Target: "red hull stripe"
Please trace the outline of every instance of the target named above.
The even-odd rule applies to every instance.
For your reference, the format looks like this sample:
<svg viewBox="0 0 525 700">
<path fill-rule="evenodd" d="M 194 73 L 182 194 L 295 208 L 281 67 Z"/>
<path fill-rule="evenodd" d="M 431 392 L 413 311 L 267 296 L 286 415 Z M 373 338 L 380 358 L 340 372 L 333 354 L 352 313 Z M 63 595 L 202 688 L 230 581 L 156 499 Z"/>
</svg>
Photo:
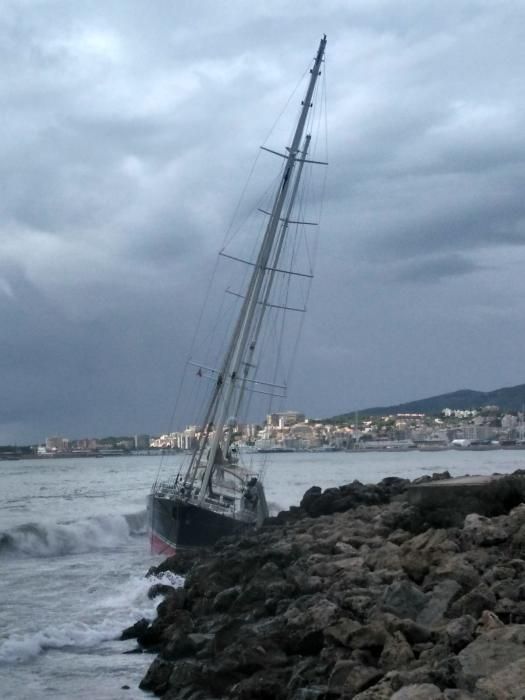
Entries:
<svg viewBox="0 0 525 700">
<path fill-rule="evenodd" d="M 176 548 L 175 544 L 169 542 L 164 539 L 157 534 L 152 531 L 150 533 L 150 546 L 153 553 L 162 555 L 169 556 L 176 554 Z"/>
</svg>

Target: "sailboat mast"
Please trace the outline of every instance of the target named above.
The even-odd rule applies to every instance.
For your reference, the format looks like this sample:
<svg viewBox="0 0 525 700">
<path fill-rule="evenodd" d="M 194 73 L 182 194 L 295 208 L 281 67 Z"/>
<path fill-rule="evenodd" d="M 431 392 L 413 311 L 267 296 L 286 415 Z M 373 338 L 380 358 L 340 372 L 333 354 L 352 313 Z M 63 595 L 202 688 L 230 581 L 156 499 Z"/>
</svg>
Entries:
<svg viewBox="0 0 525 700">
<path fill-rule="evenodd" d="M 277 265 L 282 251 L 291 217 L 295 203 L 303 168 L 311 139 L 311 135 L 307 134 L 305 138 L 297 172 L 284 219 L 279 234 L 271 270 L 270 270 L 264 291 L 259 313 L 249 346 L 248 354 L 244 364 L 244 368 L 242 382 L 236 404 L 235 416 L 239 413 L 243 400 L 249 371 L 253 364 L 253 360 L 257 344 L 268 305 L 273 284 L 276 274 Z"/>
<path fill-rule="evenodd" d="M 238 380 L 242 379 L 239 375 L 240 366 L 251 336 L 254 317 L 272 252 L 281 220 L 282 212 L 288 195 L 294 169 L 298 156 L 308 114 L 312 104 L 313 94 L 323 59 L 327 40 L 325 35 L 321 40 L 311 73 L 308 86 L 292 142 L 287 154 L 284 170 L 261 246 L 235 328 L 207 412 L 208 424 L 205 429 L 208 436 L 210 429 L 210 414 L 214 414 L 213 426 L 214 432 L 209 444 L 205 473 L 203 477 L 198 501 L 202 504 L 206 495 L 206 488 L 209 481 L 230 409 Z M 197 454 L 202 454 L 202 449 L 197 448 L 192 460 L 192 464 Z"/>
</svg>

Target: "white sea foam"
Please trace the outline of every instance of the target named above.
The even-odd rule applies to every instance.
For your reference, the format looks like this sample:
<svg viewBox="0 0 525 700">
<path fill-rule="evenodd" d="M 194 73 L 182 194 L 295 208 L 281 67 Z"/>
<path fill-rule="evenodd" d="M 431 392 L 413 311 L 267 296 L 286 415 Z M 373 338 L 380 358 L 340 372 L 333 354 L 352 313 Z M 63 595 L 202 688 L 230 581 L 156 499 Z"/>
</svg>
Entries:
<svg viewBox="0 0 525 700">
<path fill-rule="evenodd" d="M 12 634 L 0 643 L 0 664 L 23 663 L 50 649 L 87 649 L 108 641 L 118 639 L 123 629 L 133 624 L 141 618 L 154 619 L 155 609 L 159 602 L 158 598 L 151 600 L 147 594 L 150 587 L 155 583 L 162 583 L 178 587 L 183 584 L 184 579 L 169 572 L 154 577 L 133 576 L 118 586 L 117 590 L 93 604 L 92 608 L 85 612 L 85 619 L 74 622 L 70 621 L 49 626 L 35 632 Z"/>
<path fill-rule="evenodd" d="M 61 523 L 28 523 L 18 526 L 0 534 L 0 555 L 11 554 L 19 554 L 44 557 L 86 553 L 94 550 L 115 548 L 125 543 L 131 535 L 140 534 L 145 531 L 146 515 L 144 511 L 127 515 L 102 515 Z"/>
</svg>

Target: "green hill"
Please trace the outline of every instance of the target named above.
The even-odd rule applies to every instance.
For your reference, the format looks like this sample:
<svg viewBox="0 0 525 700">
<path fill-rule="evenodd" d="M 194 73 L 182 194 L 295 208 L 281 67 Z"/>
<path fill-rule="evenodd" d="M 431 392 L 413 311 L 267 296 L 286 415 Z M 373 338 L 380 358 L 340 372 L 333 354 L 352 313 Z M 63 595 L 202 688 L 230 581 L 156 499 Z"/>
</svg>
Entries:
<svg viewBox="0 0 525 700">
<path fill-rule="evenodd" d="M 360 416 L 387 415 L 402 413 L 414 413 L 439 414 L 444 408 L 459 409 L 477 409 L 490 405 L 496 405 L 503 411 L 517 411 L 522 410 L 525 404 L 525 383 L 512 387 L 506 387 L 488 392 L 483 392 L 466 389 L 395 405 L 375 407 L 357 410 Z M 339 422 L 353 420 L 355 411 L 332 417 L 330 421 Z"/>
</svg>

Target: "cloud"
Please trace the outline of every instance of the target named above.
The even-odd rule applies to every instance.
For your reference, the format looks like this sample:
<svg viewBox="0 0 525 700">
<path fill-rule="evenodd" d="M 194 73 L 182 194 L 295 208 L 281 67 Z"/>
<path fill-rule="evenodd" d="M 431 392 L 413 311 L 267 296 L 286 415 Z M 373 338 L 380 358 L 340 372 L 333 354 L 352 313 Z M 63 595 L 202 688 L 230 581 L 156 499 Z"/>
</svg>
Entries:
<svg viewBox="0 0 525 700">
<path fill-rule="evenodd" d="M 522 31 L 524 11 L 519 3 L 487 3 L 480 0 L 447 1 L 435 7 L 415 2 L 328 0 L 321 8 L 293 0 L 247 3 L 123 2 L 69 4 L 61 0 L 27 1 L 6 2 L 0 17 L 1 96 L 3 108 L 0 221 L 0 320 L 7 340 L 0 352 L 5 401 L 2 411 L 5 438 L 40 440 L 49 432 L 77 434 L 159 429 L 164 423 L 217 252 L 226 239 L 232 216 L 260 143 L 279 150 L 288 145 L 290 125 L 302 96 L 298 87 L 324 31 L 329 41 L 325 68 L 330 163 L 319 243 L 318 270 L 290 401 L 310 414 L 327 415 L 361 405 L 384 404 L 468 385 L 480 389 L 521 382 L 521 311 L 524 222 L 523 68 Z M 257 189 L 276 162 L 260 157 L 252 185 Z M 244 198 L 236 222 L 243 221 L 252 198 Z M 505 334 L 505 361 L 494 348 Z M 250 239 L 239 232 L 233 243 L 249 247 Z M 476 363 L 456 359 L 471 356 L 475 344 Z M 285 118 L 271 129 L 282 111 Z"/>
<path fill-rule="evenodd" d="M 441 282 L 448 277 L 467 275 L 479 269 L 472 261 L 461 256 L 446 256 L 441 258 L 436 258 L 426 261 L 409 262 L 400 266 L 401 268 L 395 277 L 400 280 L 404 280 L 418 284 L 418 283 L 429 284 Z"/>
</svg>

